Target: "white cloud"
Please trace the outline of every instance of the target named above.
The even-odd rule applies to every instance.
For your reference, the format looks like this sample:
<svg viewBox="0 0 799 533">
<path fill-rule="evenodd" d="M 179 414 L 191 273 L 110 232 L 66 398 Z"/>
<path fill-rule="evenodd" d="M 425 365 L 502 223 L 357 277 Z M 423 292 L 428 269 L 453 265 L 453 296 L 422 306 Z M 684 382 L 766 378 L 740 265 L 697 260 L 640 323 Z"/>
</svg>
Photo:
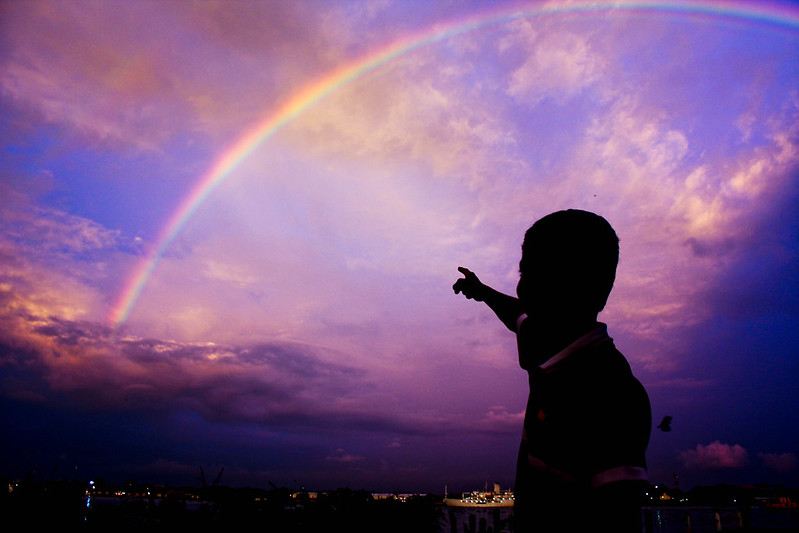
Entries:
<svg viewBox="0 0 799 533">
<path fill-rule="evenodd" d="M 488 161 L 495 165 L 515 147 L 514 137 L 485 99 L 486 94 L 473 90 L 464 90 L 462 72 L 441 71 L 435 49 L 399 62 L 390 70 L 351 85 L 312 107 L 292 124 L 290 134 L 293 142 L 314 153 L 351 161 L 355 158 L 374 167 L 422 165 L 430 179 L 455 179 L 474 184 L 485 178 Z"/>
<path fill-rule="evenodd" d="M 524 411 L 516 412 L 510 412 L 505 406 L 494 406 L 489 409 L 478 425 L 480 430 L 492 432 L 501 432 L 516 433 L 523 424 L 524 416 Z"/>
<path fill-rule="evenodd" d="M 0 187 L 0 194 L 4 194 L 4 201 L 0 206 L 0 225 L 3 229 L 0 239 L 0 291 L 7 294 L 6 304 L 8 309 L 26 309 L 35 315 L 52 316 L 69 319 L 102 320 L 107 302 L 107 289 L 115 286 L 117 264 L 136 255 L 140 244 L 122 236 L 121 232 L 109 229 L 84 217 L 73 215 L 59 209 L 40 207 L 23 194 L 6 187 Z"/>
<path fill-rule="evenodd" d="M 527 52 L 524 61 L 510 76 L 507 91 L 509 95 L 531 106 L 535 106 L 548 96 L 558 102 L 564 102 L 593 86 L 602 79 L 606 68 L 605 58 L 594 51 L 588 35 L 578 34 L 563 30 L 557 31 L 536 31 L 530 21 L 520 21 L 512 25 L 515 34 L 505 38 L 501 44 L 501 49 L 506 50 L 521 47 Z"/>
<path fill-rule="evenodd" d="M 739 445 L 734 445 L 724 444 L 717 440 L 705 446 L 698 444 L 694 450 L 688 450 L 681 452 L 679 456 L 687 469 L 716 469 L 739 468 L 748 464 L 748 453 L 746 449 Z"/>
</svg>

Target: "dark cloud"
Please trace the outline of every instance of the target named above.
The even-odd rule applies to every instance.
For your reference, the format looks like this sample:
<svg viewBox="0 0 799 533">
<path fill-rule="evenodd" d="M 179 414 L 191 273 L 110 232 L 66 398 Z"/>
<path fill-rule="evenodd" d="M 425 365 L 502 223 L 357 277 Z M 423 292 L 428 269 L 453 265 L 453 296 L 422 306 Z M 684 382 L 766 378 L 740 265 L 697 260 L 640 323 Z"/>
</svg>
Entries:
<svg viewBox="0 0 799 533">
<path fill-rule="evenodd" d="M 796 453 L 788 452 L 782 453 L 758 453 L 758 457 L 766 467 L 779 472 L 788 472 L 796 470 L 799 465 L 799 460 L 797 457 Z"/>
<path fill-rule="evenodd" d="M 412 433 L 429 433 L 436 423 L 422 418 L 402 420 L 389 409 L 368 400 L 375 387 L 364 370 L 334 361 L 344 358 L 321 348 L 301 343 L 279 342 L 236 346 L 182 343 L 162 340 L 121 337 L 111 328 L 90 322 L 38 316 L 23 309 L 5 312 L 0 325 L 0 362 L 6 370 L 4 392 L 17 398 L 35 396 L 46 402 L 56 401 L 99 412 L 125 412 L 129 410 L 191 411 L 212 422 L 258 424 L 267 427 L 330 428 Z"/>
<path fill-rule="evenodd" d="M 700 239 L 695 237 L 691 237 L 685 241 L 685 245 L 690 248 L 694 255 L 701 258 L 708 257 L 717 257 L 725 255 L 736 249 L 739 245 L 734 239 L 726 238 L 718 242 L 706 239 Z"/>
<path fill-rule="evenodd" d="M 790 465 L 791 455 L 770 453 L 774 450 L 795 450 L 799 444 L 795 431 L 786 430 L 799 424 L 796 410 L 785 408 L 799 402 L 795 381 L 799 365 L 794 339 L 799 326 L 799 180 L 795 176 L 778 199 L 740 232 L 737 246 L 715 251 L 724 255 L 725 268 L 697 302 L 708 318 L 697 325 L 677 329 L 674 336 L 681 340 L 671 355 L 680 365 L 670 376 L 646 376 L 661 385 L 649 388 L 655 416 L 674 415 L 673 433 L 653 435 L 651 462 L 653 469 L 691 470 L 697 475 L 705 468 L 721 468 L 731 483 L 741 479 L 752 481 L 777 480 L 795 483 L 795 470 L 777 467 Z M 679 464 L 667 465 L 665 455 L 673 445 L 686 450 L 679 455 Z M 748 461 L 746 450 L 760 459 Z M 694 480 L 703 483 L 701 475 Z"/>
<path fill-rule="evenodd" d="M 799 169 L 794 169 L 786 181 L 787 185 L 769 207 L 768 212 L 763 213 L 746 228 L 741 228 L 741 233 L 747 237 L 747 241 L 734 257 L 736 259 L 715 284 L 708 298 L 710 305 L 720 313 L 728 315 L 752 318 L 765 315 L 799 316 L 799 217 Z"/>
<path fill-rule="evenodd" d="M 398 479 L 413 486 L 413 476 L 386 479 L 386 456 L 398 448 L 389 446 L 400 435 L 427 442 L 448 441 L 476 424 L 444 420 L 441 416 L 399 414 L 390 403 L 371 399 L 376 389 L 365 370 L 338 362 L 345 359 L 339 354 L 308 344 L 280 342 L 239 345 L 197 344 L 129 337 L 98 323 L 38 315 L 22 307 L 17 297 L 15 306 L 0 313 L 0 364 L 2 368 L 0 409 L 5 428 L 0 443 L 8 455 L 0 461 L 0 467 L 6 475 L 22 475 L 26 469 L 48 469 L 58 476 L 103 476 L 119 481 L 145 475 L 150 482 L 195 483 L 199 466 L 225 464 L 228 483 L 265 485 L 272 481 L 289 484 L 301 476 L 307 483 L 332 484 L 348 480 L 363 486 L 383 478 L 383 483 L 396 483 Z M 472 434 L 495 433 L 502 419 Z M 336 442 L 349 443 L 355 450 L 332 448 Z M 413 462 L 407 447 L 398 462 Z M 481 447 L 471 441 L 465 448 Z M 378 485 L 389 491 L 397 486 Z"/>
</svg>

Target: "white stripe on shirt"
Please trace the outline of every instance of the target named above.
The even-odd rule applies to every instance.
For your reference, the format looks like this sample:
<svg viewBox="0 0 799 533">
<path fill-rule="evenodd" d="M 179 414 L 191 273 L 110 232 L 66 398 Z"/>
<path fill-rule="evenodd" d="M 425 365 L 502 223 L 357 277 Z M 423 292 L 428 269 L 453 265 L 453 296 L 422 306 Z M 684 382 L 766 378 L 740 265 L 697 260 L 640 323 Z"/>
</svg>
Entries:
<svg viewBox="0 0 799 533">
<path fill-rule="evenodd" d="M 540 365 L 540 368 L 547 370 L 565 359 L 570 355 L 582 349 L 591 345 L 596 345 L 611 339 L 607 333 L 607 328 L 605 324 L 601 324 L 575 341 L 546 361 Z"/>
<path fill-rule="evenodd" d="M 565 348 L 540 365 L 540 369 L 547 370 L 563 360 L 573 353 L 590 345 L 595 345 L 608 340 L 611 340 L 607 333 L 607 325 L 600 323 L 597 327 L 576 340 Z M 522 323 L 528 318 L 528 314 L 521 314 L 516 321 L 516 329 L 517 335 L 520 334 Z"/>
</svg>

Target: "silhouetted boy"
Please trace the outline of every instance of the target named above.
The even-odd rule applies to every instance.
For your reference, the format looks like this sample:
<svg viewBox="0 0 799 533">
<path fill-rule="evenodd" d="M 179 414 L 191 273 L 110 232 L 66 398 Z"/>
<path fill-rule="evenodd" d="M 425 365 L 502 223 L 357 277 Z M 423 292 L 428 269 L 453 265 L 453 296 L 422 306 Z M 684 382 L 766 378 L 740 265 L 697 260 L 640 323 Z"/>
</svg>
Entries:
<svg viewBox="0 0 799 533">
<path fill-rule="evenodd" d="M 608 335 L 605 325 L 597 321 L 598 313 L 604 308 L 615 278 L 619 252 L 617 235 L 604 218 L 586 211 L 569 210 L 552 213 L 537 221 L 525 234 L 516 297 L 505 295 L 480 282 L 476 275 L 461 266 L 458 270 L 465 276 L 454 283 L 454 292 L 487 304 L 509 329 L 517 333 L 520 366 L 528 372 L 530 389 L 516 471 L 516 531 L 624 532 L 641 530 L 641 499 L 647 483 L 645 456 L 651 428 L 651 412 L 647 393 L 631 372 L 629 364 Z"/>
</svg>

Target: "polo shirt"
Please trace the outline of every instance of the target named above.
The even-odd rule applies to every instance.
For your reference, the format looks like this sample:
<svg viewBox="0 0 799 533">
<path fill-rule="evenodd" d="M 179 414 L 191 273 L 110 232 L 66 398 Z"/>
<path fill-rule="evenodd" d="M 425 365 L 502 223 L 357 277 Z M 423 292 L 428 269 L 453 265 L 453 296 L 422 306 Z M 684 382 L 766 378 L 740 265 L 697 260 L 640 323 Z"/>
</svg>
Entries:
<svg viewBox="0 0 799 533">
<path fill-rule="evenodd" d="M 517 515 L 525 521 L 535 521 L 540 514 L 564 513 L 591 498 L 591 491 L 606 484 L 619 481 L 647 482 L 645 454 L 651 430 L 651 411 L 647 392 L 632 373 L 628 362 L 616 348 L 603 323 L 540 365 L 531 364 L 527 355 L 520 350 L 520 365 L 528 372 L 530 389 L 517 465 L 516 497 Z M 520 349 L 525 330 L 522 326 L 526 316 L 522 315 L 517 322 Z"/>
</svg>

